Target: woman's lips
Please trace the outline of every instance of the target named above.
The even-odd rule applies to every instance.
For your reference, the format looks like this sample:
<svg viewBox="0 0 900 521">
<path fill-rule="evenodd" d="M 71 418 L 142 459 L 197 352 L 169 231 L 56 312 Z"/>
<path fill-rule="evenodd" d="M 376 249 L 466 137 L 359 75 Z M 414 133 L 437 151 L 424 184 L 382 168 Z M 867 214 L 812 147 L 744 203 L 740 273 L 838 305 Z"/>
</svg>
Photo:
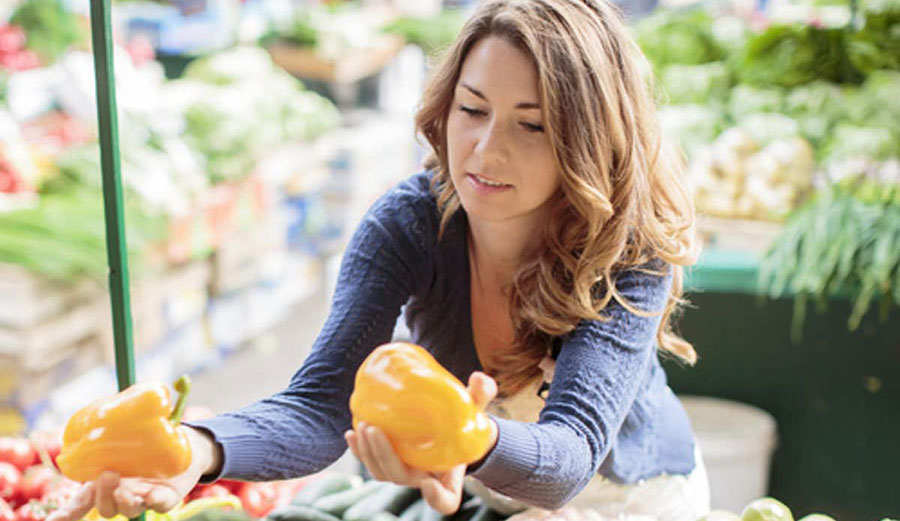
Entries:
<svg viewBox="0 0 900 521">
<path fill-rule="evenodd" d="M 486 183 L 481 180 L 477 175 L 467 172 L 466 177 L 469 182 L 478 192 L 487 194 L 501 192 L 512 188 L 512 185 L 504 184 L 500 186 Z"/>
</svg>

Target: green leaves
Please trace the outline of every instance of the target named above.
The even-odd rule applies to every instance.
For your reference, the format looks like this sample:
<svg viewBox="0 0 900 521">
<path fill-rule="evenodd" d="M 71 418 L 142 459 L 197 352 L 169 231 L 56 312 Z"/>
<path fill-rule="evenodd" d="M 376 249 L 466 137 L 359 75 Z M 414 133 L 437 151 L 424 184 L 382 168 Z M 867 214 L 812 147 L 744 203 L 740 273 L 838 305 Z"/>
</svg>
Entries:
<svg viewBox="0 0 900 521">
<path fill-rule="evenodd" d="M 644 53 L 658 71 L 670 64 L 696 65 L 724 59 L 726 52 L 714 37 L 712 30 L 712 18 L 710 14 L 700 9 L 693 10 L 665 12 L 645 18 L 636 28 L 636 39 Z"/>
<path fill-rule="evenodd" d="M 106 272 L 105 232 L 102 199 L 99 191 L 75 190 L 60 194 L 43 195 L 38 207 L 0 214 L 0 262 L 19 265 L 32 271 L 60 281 L 68 281 L 81 276 L 102 280 Z M 148 217 L 130 207 L 126 207 L 128 230 L 129 255 L 133 264 L 140 266 L 142 259 L 149 253 L 146 247 L 163 234 L 163 224 L 157 219 Z"/>
<path fill-rule="evenodd" d="M 792 336 L 797 341 L 802 326 L 807 300 L 813 300 L 824 306 L 828 298 L 850 296 L 852 305 L 847 328 L 856 330 L 874 302 L 881 301 L 883 306 L 900 305 L 900 292 L 897 288 L 900 281 L 900 202 L 896 199 L 900 189 L 898 185 L 878 185 L 873 194 L 872 182 L 858 182 L 851 184 L 843 184 L 824 190 L 795 212 L 761 262 L 760 279 L 762 287 L 773 299 L 791 294 L 797 299 Z"/>
<path fill-rule="evenodd" d="M 22 26 L 27 35 L 27 47 L 36 52 L 44 63 L 52 63 L 73 43 L 82 38 L 82 32 L 75 17 L 60 0 L 24 0 L 10 17 L 10 24 Z"/>
<path fill-rule="evenodd" d="M 801 24 L 786 25 L 772 25 L 765 31 L 750 38 L 737 60 L 736 74 L 741 82 L 759 86 L 770 86 L 793 87 L 821 79 L 838 83 L 861 83 L 863 76 L 850 60 L 847 50 L 848 31 L 843 28 L 822 28 Z"/>
</svg>

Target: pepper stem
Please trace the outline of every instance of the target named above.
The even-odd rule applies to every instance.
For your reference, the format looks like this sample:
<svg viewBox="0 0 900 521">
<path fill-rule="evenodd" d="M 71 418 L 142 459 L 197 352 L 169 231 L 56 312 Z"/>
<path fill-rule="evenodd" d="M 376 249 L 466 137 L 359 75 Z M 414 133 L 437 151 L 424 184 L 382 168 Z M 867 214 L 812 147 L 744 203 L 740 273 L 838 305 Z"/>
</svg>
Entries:
<svg viewBox="0 0 900 521">
<path fill-rule="evenodd" d="M 169 420 L 175 427 L 179 426 L 185 409 L 187 395 L 190 390 L 191 385 L 191 381 L 188 375 L 182 375 L 174 384 L 173 386 L 178 395 L 176 403 L 172 413 L 169 418 Z"/>
</svg>

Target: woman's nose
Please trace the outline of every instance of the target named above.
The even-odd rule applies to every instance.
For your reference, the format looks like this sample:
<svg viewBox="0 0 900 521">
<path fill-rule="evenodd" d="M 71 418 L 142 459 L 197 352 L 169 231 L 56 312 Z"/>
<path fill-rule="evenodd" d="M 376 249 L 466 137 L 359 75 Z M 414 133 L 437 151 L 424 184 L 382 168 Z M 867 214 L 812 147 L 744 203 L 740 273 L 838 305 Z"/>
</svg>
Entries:
<svg viewBox="0 0 900 521">
<path fill-rule="evenodd" d="M 476 153 L 482 156 L 484 162 L 494 162 L 502 164 L 507 162 L 509 158 L 509 151 L 505 131 L 497 121 L 493 121 L 482 128 L 476 147 Z"/>
</svg>

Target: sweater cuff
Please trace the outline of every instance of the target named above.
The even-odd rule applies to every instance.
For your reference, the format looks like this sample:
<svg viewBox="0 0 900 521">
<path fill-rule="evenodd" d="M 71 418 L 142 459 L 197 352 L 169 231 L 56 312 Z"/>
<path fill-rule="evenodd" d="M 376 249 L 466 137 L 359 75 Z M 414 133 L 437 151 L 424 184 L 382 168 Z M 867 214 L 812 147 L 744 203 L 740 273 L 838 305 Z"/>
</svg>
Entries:
<svg viewBox="0 0 900 521">
<path fill-rule="evenodd" d="M 538 454 L 538 442 L 529 431 L 528 424 L 491 416 L 498 429 L 498 438 L 494 447 L 478 466 L 468 469 L 469 474 L 491 488 L 495 489 L 502 488 L 511 483 L 526 480 L 531 476 L 536 465 Z"/>
<path fill-rule="evenodd" d="M 225 415 L 183 423 L 188 426 L 201 430 L 209 434 L 221 449 L 222 460 L 219 473 L 203 475 L 200 483 L 211 483 L 223 478 L 232 478 L 241 479 L 240 476 L 248 474 L 247 469 L 257 468 L 266 456 L 265 444 L 260 442 L 253 434 L 246 429 L 245 423 Z"/>
</svg>

